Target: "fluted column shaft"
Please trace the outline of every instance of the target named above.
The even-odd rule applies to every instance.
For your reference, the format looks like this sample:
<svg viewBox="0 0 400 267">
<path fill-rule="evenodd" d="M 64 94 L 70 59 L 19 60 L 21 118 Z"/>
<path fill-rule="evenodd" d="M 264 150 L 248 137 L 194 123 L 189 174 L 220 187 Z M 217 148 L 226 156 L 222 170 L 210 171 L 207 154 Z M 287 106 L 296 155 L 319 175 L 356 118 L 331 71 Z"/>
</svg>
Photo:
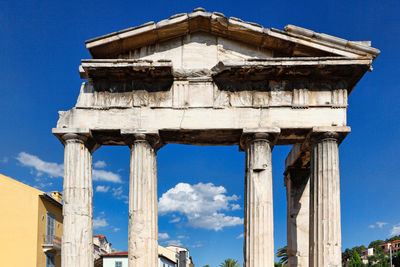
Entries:
<svg viewBox="0 0 400 267">
<path fill-rule="evenodd" d="M 151 142 L 147 140 L 145 135 L 135 135 L 131 147 L 130 175 L 129 194 L 129 234 L 128 257 L 128 267 L 158 267 L 158 250 L 157 195 L 157 180 L 156 157 L 156 152 Z"/>
<path fill-rule="evenodd" d="M 341 225 L 340 202 L 340 177 L 339 173 L 338 134 L 334 132 L 323 133 L 315 134 L 312 139 L 311 164 L 311 179 L 310 184 L 311 188 L 310 209 L 310 267 L 337 267 L 341 266 Z"/>
<path fill-rule="evenodd" d="M 310 187 L 309 170 L 300 169 L 295 168 L 293 169 L 289 170 L 285 179 L 287 192 L 287 235 L 288 257 L 288 267 L 309 267 L 309 211 L 310 206 L 309 202 L 310 196 Z"/>
<path fill-rule="evenodd" d="M 245 152 L 246 150 L 246 166 L 245 189 L 245 215 L 244 230 L 245 236 L 244 253 L 245 267 L 270 267 L 274 266 L 274 249 L 273 226 L 273 203 L 272 180 L 271 151 L 271 143 L 269 134 L 256 133 L 246 143 Z"/>
<path fill-rule="evenodd" d="M 87 137 L 76 134 L 65 134 L 63 138 L 65 142 L 64 162 L 63 209 L 63 230 L 61 254 L 61 261 L 62 267 L 90 267 L 94 265 L 93 256 L 93 249 L 92 200 L 93 193 L 92 186 L 92 155 L 85 143 Z"/>
</svg>

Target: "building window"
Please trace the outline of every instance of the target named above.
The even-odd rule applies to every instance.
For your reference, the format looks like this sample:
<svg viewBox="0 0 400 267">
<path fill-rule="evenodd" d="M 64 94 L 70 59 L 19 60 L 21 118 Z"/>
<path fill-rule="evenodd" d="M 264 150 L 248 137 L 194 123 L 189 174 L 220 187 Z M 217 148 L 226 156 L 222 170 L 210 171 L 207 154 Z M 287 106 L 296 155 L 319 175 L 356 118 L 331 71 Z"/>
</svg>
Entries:
<svg viewBox="0 0 400 267">
<path fill-rule="evenodd" d="M 116 261 L 115 263 L 115 267 L 122 267 L 122 261 Z"/>
<path fill-rule="evenodd" d="M 46 239 L 46 243 L 51 244 L 53 243 L 55 234 L 55 216 L 49 213 L 47 215 L 47 222 Z"/>
<path fill-rule="evenodd" d="M 46 267 L 55 267 L 55 259 L 54 254 L 50 253 L 46 253 Z"/>
</svg>

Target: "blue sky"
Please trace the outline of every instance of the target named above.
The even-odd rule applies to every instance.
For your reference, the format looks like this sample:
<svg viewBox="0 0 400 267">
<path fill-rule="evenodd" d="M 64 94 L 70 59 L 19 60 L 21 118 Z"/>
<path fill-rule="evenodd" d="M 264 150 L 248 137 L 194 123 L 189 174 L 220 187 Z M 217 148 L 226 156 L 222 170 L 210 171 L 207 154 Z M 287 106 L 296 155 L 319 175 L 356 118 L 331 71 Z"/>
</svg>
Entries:
<svg viewBox="0 0 400 267">
<path fill-rule="evenodd" d="M 367 245 L 372 240 L 386 238 L 395 233 L 400 234 L 399 180 L 400 88 L 399 46 L 400 40 L 400 1 L 393 1 L 136 1 L 84 1 L 0 1 L 0 79 L 1 83 L 0 106 L 0 172 L 45 191 L 62 190 L 62 177 L 63 147 L 51 132 L 58 118 L 57 110 L 67 110 L 74 106 L 80 87 L 78 68 L 81 58 L 90 58 L 83 41 L 94 37 L 141 24 L 151 20 L 158 21 L 177 13 L 188 12 L 201 5 L 208 11 L 216 11 L 269 27 L 281 29 L 288 23 L 351 40 L 372 40 L 373 46 L 383 51 L 374 64 L 374 71 L 365 75 L 349 98 L 348 124 L 353 130 L 340 147 L 343 248 L 362 244 Z M 164 208 L 159 217 L 160 242 L 181 244 L 189 248 L 197 267 L 209 264 L 215 267 L 226 258 L 234 258 L 242 262 L 243 228 L 244 155 L 235 147 L 197 147 L 178 145 L 167 145 L 158 152 L 158 193 L 165 203 L 174 200 L 174 192 L 186 192 L 187 197 L 196 194 L 202 202 L 195 202 L 183 214 Z M 105 234 L 114 247 L 120 250 L 127 250 L 128 207 L 126 203 L 128 192 L 129 151 L 127 147 L 103 147 L 94 153 L 95 182 L 94 209 L 96 233 Z M 286 245 L 286 200 L 283 182 L 284 160 L 291 147 L 275 147 L 273 152 L 275 248 Z M 210 207 L 201 211 L 199 219 L 189 209 L 198 205 Z M 221 202 L 216 203 L 210 200 L 217 195 Z"/>
</svg>

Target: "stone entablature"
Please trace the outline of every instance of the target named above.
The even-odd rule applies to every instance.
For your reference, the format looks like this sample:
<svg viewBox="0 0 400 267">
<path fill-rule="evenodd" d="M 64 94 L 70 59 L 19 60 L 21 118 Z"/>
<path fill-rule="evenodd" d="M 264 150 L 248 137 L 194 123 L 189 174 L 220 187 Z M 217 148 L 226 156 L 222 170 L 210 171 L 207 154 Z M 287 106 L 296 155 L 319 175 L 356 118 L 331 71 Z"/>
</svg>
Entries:
<svg viewBox="0 0 400 267">
<path fill-rule="evenodd" d="M 341 231 L 340 226 L 340 190 L 338 146 L 350 131 L 346 119 L 348 96 L 365 73 L 370 70 L 379 50 L 371 47 L 369 42 L 354 42 L 290 25 L 286 26 L 284 31 L 270 29 L 235 18 L 227 18 L 218 12 L 210 13 L 200 8 L 188 14 L 178 14 L 158 23 L 149 23 L 86 41 L 86 45 L 93 58 L 83 60 L 79 69 L 81 78 L 88 80 L 82 84 L 76 105 L 71 110 L 59 112 L 60 118 L 53 132 L 65 146 L 64 197 L 69 206 L 64 215 L 63 266 L 91 267 L 92 260 L 90 255 L 92 226 L 92 176 L 91 171 L 92 153 L 102 145 L 125 145 L 131 148 L 129 215 L 129 267 L 157 266 L 157 185 L 156 158 L 158 149 L 168 143 L 199 145 L 238 145 L 240 150 L 246 152 L 245 193 L 245 244 L 244 255 L 246 267 L 272 267 L 274 259 L 273 236 L 272 169 L 271 153 L 274 145 L 294 145 L 286 161 L 285 182 L 288 200 L 288 236 L 289 266 L 316 267 L 340 266 Z"/>
</svg>

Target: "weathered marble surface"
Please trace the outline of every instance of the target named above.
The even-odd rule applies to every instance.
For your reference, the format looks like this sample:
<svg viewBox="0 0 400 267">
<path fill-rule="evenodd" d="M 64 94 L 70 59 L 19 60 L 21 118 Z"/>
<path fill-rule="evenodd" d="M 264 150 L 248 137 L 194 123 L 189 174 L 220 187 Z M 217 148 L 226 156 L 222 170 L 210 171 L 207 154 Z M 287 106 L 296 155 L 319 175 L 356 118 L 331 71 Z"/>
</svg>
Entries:
<svg viewBox="0 0 400 267">
<path fill-rule="evenodd" d="M 132 136 L 130 172 L 129 195 L 129 229 L 128 252 L 128 263 L 129 267 L 140 267 L 144 266 L 153 267 L 158 267 L 158 228 L 157 197 L 157 178 L 156 153 L 152 145 L 146 138 L 145 134 L 137 134 Z"/>
<path fill-rule="evenodd" d="M 92 195 L 93 197 L 92 178 L 92 157 L 91 152 L 86 145 L 87 137 L 82 135 L 74 134 L 66 134 L 62 137 L 65 143 L 64 168 L 63 203 L 63 232 L 61 256 L 61 261 L 62 267 L 69 267 L 73 266 L 80 267 L 90 267 L 94 265 L 93 241 L 92 237 L 93 231 L 93 227 L 92 222 L 93 214 Z"/>
<path fill-rule="evenodd" d="M 245 200 L 244 255 L 244 265 L 248 267 L 253 267 L 274 266 L 274 261 L 273 201 L 272 180 L 272 169 L 271 154 L 274 138 L 274 134 L 270 133 L 254 133 L 243 137 L 246 154 Z"/>
<path fill-rule="evenodd" d="M 310 267 L 337 267 L 341 266 L 341 223 L 340 200 L 340 188 L 339 159 L 338 144 L 339 134 L 335 132 L 326 132 L 324 133 L 316 133 L 312 138 L 311 160 L 310 199 Z"/>
<path fill-rule="evenodd" d="M 310 184 L 309 173 L 303 173 L 308 171 L 306 170 L 300 170 L 296 168 L 289 170 L 285 180 L 287 193 L 287 235 L 288 257 L 288 267 L 309 267 L 309 232 L 310 196 Z"/>
<path fill-rule="evenodd" d="M 254 22 L 246 22 L 238 18 L 233 17 L 229 18 L 223 14 L 218 12 L 206 12 L 203 8 L 198 8 L 189 13 L 182 13 L 174 15 L 157 23 L 153 22 L 149 22 L 141 25 L 105 35 L 86 41 L 86 46 L 93 58 L 105 58 L 116 57 L 119 55 L 130 55 L 135 54 L 135 49 L 146 47 L 150 45 L 190 34 L 203 33 L 209 33 L 215 36 L 238 41 L 255 46 L 260 50 L 273 50 L 275 56 L 285 56 L 289 57 L 298 56 L 324 56 L 333 54 L 350 57 L 368 56 L 375 57 L 381 52 L 378 49 L 371 47 L 370 42 L 356 42 L 321 33 L 316 32 L 292 25 L 287 25 L 283 31 L 271 28 L 266 28 Z M 174 48 L 169 46 L 168 51 Z"/>
</svg>

